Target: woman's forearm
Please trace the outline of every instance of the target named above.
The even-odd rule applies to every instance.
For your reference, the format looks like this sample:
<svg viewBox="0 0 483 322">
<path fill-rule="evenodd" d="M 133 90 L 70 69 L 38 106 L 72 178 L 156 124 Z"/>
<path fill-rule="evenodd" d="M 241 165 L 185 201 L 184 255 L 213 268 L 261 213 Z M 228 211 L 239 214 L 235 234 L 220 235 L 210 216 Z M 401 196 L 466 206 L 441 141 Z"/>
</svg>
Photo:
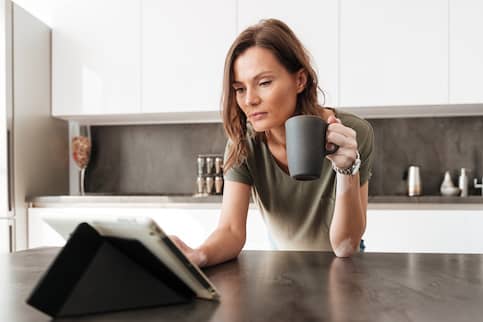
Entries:
<svg viewBox="0 0 483 322">
<path fill-rule="evenodd" d="M 360 243 L 360 239 L 365 229 L 365 216 L 361 201 L 359 179 L 359 174 L 352 176 L 337 174 L 336 199 L 334 213 L 330 228 L 330 241 L 335 254 L 339 257 L 345 257 L 350 256 L 356 251 Z"/>
<path fill-rule="evenodd" d="M 237 257 L 244 245 L 245 241 L 245 237 L 232 232 L 229 227 L 218 227 L 197 250 L 204 256 L 204 261 L 200 266 L 208 266 L 218 264 Z"/>
</svg>

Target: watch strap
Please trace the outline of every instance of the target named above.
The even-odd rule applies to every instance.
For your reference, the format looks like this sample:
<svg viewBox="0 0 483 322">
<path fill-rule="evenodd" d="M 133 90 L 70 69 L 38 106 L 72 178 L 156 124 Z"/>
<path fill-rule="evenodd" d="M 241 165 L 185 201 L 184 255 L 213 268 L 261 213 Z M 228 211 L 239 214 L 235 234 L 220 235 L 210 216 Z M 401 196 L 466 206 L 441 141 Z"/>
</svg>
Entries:
<svg viewBox="0 0 483 322">
<path fill-rule="evenodd" d="M 357 174 L 358 171 L 360 166 L 361 161 L 360 159 L 360 155 L 358 151 L 356 151 L 357 154 L 354 163 L 349 167 L 345 169 L 338 168 L 338 167 L 333 164 L 332 165 L 333 170 L 340 174 L 345 175 L 353 175 Z"/>
</svg>

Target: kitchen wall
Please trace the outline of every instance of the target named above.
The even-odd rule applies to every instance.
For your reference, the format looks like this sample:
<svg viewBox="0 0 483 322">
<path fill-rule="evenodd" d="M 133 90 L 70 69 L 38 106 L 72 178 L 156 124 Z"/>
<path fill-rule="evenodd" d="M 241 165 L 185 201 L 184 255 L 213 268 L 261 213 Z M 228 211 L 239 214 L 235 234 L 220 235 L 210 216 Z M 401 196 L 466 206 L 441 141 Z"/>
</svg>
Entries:
<svg viewBox="0 0 483 322">
<path fill-rule="evenodd" d="M 143 125 L 129 126 L 92 126 L 93 152 L 86 176 L 87 192 L 125 194 L 192 194 L 195 188 L 196 166 L 196 155 L 203 153 L 224 153 L 225 139 L 221 123 L 207 124 Z M 420 165 L 424 195 L 438 195 L 444 171 L 450 170 L 456 185 L 459 168 L 464 167 L 471 169 L 470 178 L 483 176 L 483 117 L 445 117 L 443 118 L 421 118 L 375 119 L 369 120 L 375 130 L 376 154 L 369 191 L 370 195 L 392 195 L 405 194 L 405 171 L 409 165 Z M 475 194 L 480 192 L 470 188 L 470 194 Z"/>
<path fill-rule="evenodd" d="M 221 124 L 207 124 L 146 125 L 118 126 L 95 126 L 91 128 L 93 146 L 92 157 L 86 173 L 86 192 L 125 194 L 192 194 L 195 190 L 196 168 L 196 158 L 198 154 L 213 153 L 223 153 L 226 141 Z"/>
<path fill-rule="evenodd" d="M 473 178 L 478 176 L 480 182 L 483 174 L 483 117 L 446 117 L 444 118 L 417 118 L 395 119 L 380 119 L 370 120 L 375 132 L 376 155 L 373 170 L 373 177 L 370 184 L 369 195 L 397 195 L 406 193 L 405 171 L 409 165 L 417 165 L 421 167 L 421 175 L 424 195 L 439 195 L 439 188 L 446 170 L 450 171 L 455 185 L 457 185 L 460 167 L 470 168 L 469 178 L 473 187 Z M 482 193 L 471 188 L 470 194 Z"/>
</svg>

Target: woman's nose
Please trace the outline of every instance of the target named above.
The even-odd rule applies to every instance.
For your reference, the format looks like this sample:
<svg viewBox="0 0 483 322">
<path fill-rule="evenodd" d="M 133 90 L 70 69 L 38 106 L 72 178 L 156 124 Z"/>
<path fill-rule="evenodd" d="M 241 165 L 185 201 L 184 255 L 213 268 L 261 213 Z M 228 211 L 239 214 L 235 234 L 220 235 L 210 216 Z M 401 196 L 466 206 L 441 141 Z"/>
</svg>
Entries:
<svg viewBox="0 0 483 322">
<path fill-rule="evenodd" d="M 260 98 L 256 91 L 252 90 L 247 90 L 245 101 L 246 105 L 250 106 L 254 106 L 259 104 L 260 102 Z"/>
</svg>

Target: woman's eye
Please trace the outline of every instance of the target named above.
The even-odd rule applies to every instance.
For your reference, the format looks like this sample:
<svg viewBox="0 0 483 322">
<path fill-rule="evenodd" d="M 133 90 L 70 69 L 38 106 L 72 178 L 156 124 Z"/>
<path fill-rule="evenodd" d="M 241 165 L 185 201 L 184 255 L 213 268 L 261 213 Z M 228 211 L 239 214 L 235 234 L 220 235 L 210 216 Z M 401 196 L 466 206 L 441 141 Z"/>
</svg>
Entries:
<svg viewBox="0 0 483 322">
<path fill-rule="evenodd" d="M 243 93 L 244 89 L 242 88 L 235 88 L 234 91 L 238 94 L 239 94 Z"/>
<path fill-rule="evenodd" d="M 260 83 L 260 86 L 266 86 L 270 85 L 272 81 L 264 81 Z"/>
</svg>

